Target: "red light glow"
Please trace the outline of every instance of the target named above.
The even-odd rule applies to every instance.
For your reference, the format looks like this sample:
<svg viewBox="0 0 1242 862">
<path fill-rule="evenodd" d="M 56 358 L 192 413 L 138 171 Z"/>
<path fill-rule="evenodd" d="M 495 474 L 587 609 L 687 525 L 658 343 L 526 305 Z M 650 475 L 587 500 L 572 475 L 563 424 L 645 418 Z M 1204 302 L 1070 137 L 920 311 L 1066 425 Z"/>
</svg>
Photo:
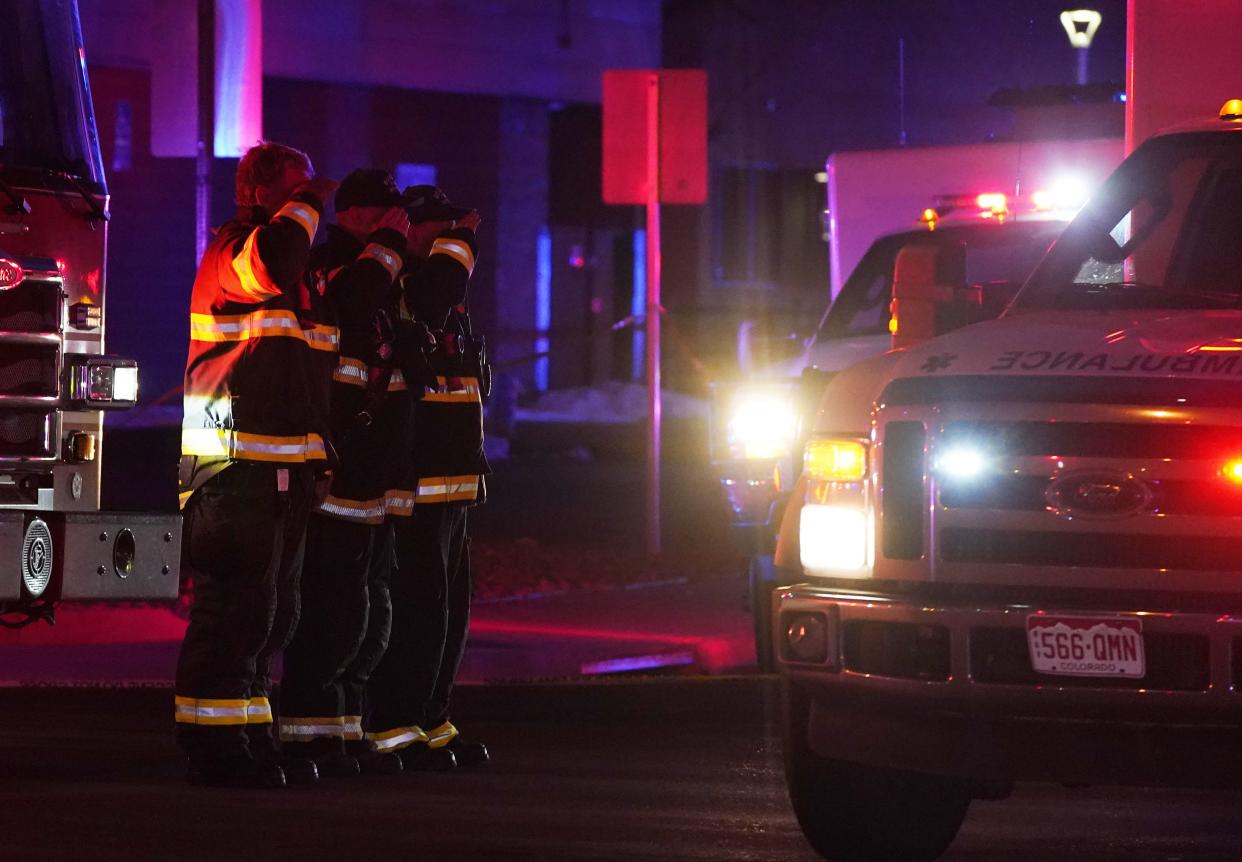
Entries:
<svg viewBox="0 0 1242 862">
<path fill-rule="evenodd" d="M 1002 193 L 984 193 L 978 195 L 976 199 L 977 206 L 981 209 L 997 213 L 1007 211 L 1007 196 Z"/>
<path fill-rule="evenodd" d="M 1242 458 L 1236 458 L 1226 463 L 1221 472 L 1224 477 L 1232 482 L 1242 485 Z"/>
</svg>

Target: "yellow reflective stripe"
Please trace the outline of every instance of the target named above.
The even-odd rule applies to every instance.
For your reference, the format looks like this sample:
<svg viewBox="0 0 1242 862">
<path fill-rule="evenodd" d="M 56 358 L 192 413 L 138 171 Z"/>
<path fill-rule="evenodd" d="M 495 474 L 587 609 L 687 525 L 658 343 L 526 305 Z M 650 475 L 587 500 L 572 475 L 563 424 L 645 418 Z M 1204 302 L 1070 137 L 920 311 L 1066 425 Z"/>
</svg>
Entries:
<svg viewBox="0 0 1242 862">
<path fill-rule="evenodd" d="M 339 349 L 339 328 L 322 325 L 313 325 L 310 329 L 304 330 L 304 336 L 309 346 L 313 349 L 334 352 Z"/>
<path fill-rule="evenodd" d="M 459 732 L 451 722 L 446 722 L 435 729 L 426 732 L 429 748 L 440 748 L 445 746 L 451 742 L 451 740 L 457 736 Z"/>
<path fill-rule="evenodd" d="M 408 491 L 389 490 L 385 495 L 384 500 L 386 514 L 397 516 L 407 516 L 412 514 L 415 502 L 415 494 Z"/>
<path fill-rule="evenodd" d="M 244 458 L 248 457 L 263 460 L 290 461 L 300 461 L 322 459 L 326 459 L 326 449 L 322 438 L 316 434 L 309 434 L 304 437 L 290 437 L 252 434 L 244 432 L 234 432 L 233 441 L 233 449 L 234 457 Z"/>
<path fill-rule="evenodd" d="M 475 263 L 475 255 L 468 244 L 459 240 L 447 238 L 436 238 L 433 244 L 431 254 L 444 254 L 450 256 L 464 267 L 468 274 L 472 273 Z"/>
<path fill-rule="evenodd" d="M 415 743 L 424 743 L 428 740 L 426 733 L 416 726 L 409 726 L 396 728 L 378 733 L 366 733 L 365 738 L 374 742 L 378 751 L 385 752 L 399 750 Z"/>
<path fill-rule="evenodd" d="M 429 391 L 424 394 L 423 400 L 430 403 L 481 403 L 481 399 L 478 392 L 450 392 L 446 393 L 442 392 Z"/>
<path fill-rule="evenodd" d="M 247 723 L 247 712 L 249 701 L 245 699 L 217 699 L 174 696 L 174 716 L 177 723 L 204 725 L 243 725 Z"/>
<path fill-rule="evenodd" d="M 460 501 L 470 501 L 476 499 L 479 487 L 477 475 L 461 476 L 427 477 L 419 480 L 417 491 L 417 502 L 421 504 Z"/>
<path fill-rule="evenodd" d="M 257 302 L 262 302 L 279 295 L 281 291 L 269 274 L 259 254 L 257 245 L 258 229 L 250 233 L 242 248 L 232 260 L 232 267 L 239 280 L 240 289 L 249 298 Z"/>
<path fill-rule="evenodd" d="M 194 494 L 194 490 L 180 492 L 178 496 L 179 508 L 183 509 L 188 502 L 189 498 Z"/>
<path fill-rule="evenodd" d="M 477 377 L 451 377 L 437 376 L 437 389 L 426 389 L 424 396 L 424 401 L 439 403 L 481 403 L 481 391 Z"/>
<path fill-rule="evenodd" d="M 346 520 L 370 524 L 376 524 L 382 522 L 386 513 L 385 501 L 382 497 L 366 501 L 358 501 L 342 498 L 329 494 L 324 500 L 315 507 L 316 511 L 334 517 Z"/>
<path fill-rule="evenodd" d="M 237 342 L 266 337 L 290 337 L 304 341 L 313 349 L 335 351 L 339 346 L 339 328 L 315 324 L 305 328 L 294 312 L 283 310 L 270 310 L 266 309 L 243 315 L 215 316 L 210 314 L 192 313 L 190 317 L 190 341 L 209 342 Z"/>
<path fill-rule="evenodd" d="M 190 317 L 191 331 L 191 340 L 215 342 L 224 341 L 242 341 L 265 336 L 285 336 L 304 339 L 302 325 L 293 311 L 267 309 L 244 315 L 215 316 L 210 314 L 192 313 Z"/>
<path fill-rule="evenodd" d="M 227 429 L 199 428 L 183 429 L 181 436 L 181 453 L 187 455 L 214 457 L 231 457 L 229 441 L 230 435 Z"/>
<path fill-rule="evenodd" d="M 310 205 L 297 201 L 289 201 L 277 212 L 273 218 L 288 218 L 296 222 L 306 231 L 309 241 L 313 242 L 317 229 L 320 217 L 318 212 Z"/>
<path fill-rule="evenodd" d="M 333 371 L 333 380 L 342 384 L 364 387 L 368 377 L 367 364 L 359 360 L 342 356 L 339 359 L 337 368 Z"/>
<path fill-rule="evenodd" d="M 250 699 L 247 709 L 247 723 L 255 724 L 272 723 L 273 717 L 270 702 L 267 697 L 258 697 Z"/>
<path fill-rule="evenodd" d="M 279 733 L 281 741 L 305 741 L 318 738 L 342 738 L 342 719 L 338 716 L 316 717 L 290 717 L 282 715 L 279 724 Z"/>
<path fill-rule="evenodd" d="M 395 279 L 402 266 L 402 262 L 400 256 L 384 245 L 377 243 L 369 243 L 358 256 L 358 260 L 373 259 L 382 265 L 389 275 L 390 279 Z"/>
<path fill-rule="evenodd" d="M 360 715 L 340 716 L 342 737 L 349 741 L 364 739 L 361 723 L 362 718 Z"/>
<path fill-rule="evenodd" d="M 281 436 L 261 435 L 214 428 L 182 428 L 182 454 L 187 455 L 287 462 L 300 462 L 326 459 L 326 448 L 322 437 L 314 433 L 303 436 Z"/>
</svg>

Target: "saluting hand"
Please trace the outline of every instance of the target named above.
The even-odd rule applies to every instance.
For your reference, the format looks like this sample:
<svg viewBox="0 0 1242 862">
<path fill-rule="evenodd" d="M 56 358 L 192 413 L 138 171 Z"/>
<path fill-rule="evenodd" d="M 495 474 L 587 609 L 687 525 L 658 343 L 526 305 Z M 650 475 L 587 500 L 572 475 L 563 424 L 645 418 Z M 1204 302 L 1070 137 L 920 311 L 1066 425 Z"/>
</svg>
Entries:
<svg viewBox="0 0 1242 862">
<path fill-rule="evenodd" d="M 315 196 L 322 203 L 326 205 L 340 183 L 327 177 L 317 176 L 301 184 L 295 189 L 293 193 L 307 192 Z"/>
<path fill-rule="evenodd" d="M 372 230 L 389 229 L 395 230 L 408 239 L 410 231 L 410 221 L 404 209 L 398 206 L 390 208 L 380 216 Z"/>
</svg>

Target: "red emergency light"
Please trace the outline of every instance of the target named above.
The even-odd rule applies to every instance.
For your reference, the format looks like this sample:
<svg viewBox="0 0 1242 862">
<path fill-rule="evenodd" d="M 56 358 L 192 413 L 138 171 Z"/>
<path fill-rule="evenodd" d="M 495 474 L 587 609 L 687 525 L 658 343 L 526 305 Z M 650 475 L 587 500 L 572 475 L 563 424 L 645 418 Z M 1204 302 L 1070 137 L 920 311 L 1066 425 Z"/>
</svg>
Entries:
<svg viewBox="0 0 1242 862">
<path fill-rule="evenodd" d="M 977 193 L 938 195 L 934 198 L 934 207 L 931 211 L 939 218 L 957 211 L 975 211 L 980 218 L 995 218 L 1002 221 L 1009 213 L 1008 196 L 1000 192 Z M 922 220 L 925 224 L 930 224 L 925 211 Z"/>
<path fill-rule="evenodd" d="M 21 284 L 24 279 L 24 272 L 21 265 L 11 259 L 0 257 L 0 289 L 11 289 Z"/>
<path fill-rule="evenodd" d="M 1225 464 L 1220 473 L 1223 477 L 1236 484 L 1242 484 L 1242 458 L 1235 458 Z"/>
</svg>

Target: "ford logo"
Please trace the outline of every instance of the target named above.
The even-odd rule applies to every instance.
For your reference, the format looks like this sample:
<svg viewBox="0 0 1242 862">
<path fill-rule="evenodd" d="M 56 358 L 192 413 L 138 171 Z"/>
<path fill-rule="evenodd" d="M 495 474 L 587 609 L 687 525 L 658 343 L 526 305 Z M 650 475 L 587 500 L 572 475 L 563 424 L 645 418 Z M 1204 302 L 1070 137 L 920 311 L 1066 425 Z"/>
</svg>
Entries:
<svg viewBox="0 0 1242 862">
<path fill-rule="evenodd" d="M 1127 517 L 1152 510 L 1153 492 L 1149 485 L 1127 473 L 1102 470 L 1078 470 L 1063 473 L 1053 479 L 1045 493 L 1045 498 L 1051 511 L 1064 516 L 1088 519 L 1115 519 Z"/>
</svg>

